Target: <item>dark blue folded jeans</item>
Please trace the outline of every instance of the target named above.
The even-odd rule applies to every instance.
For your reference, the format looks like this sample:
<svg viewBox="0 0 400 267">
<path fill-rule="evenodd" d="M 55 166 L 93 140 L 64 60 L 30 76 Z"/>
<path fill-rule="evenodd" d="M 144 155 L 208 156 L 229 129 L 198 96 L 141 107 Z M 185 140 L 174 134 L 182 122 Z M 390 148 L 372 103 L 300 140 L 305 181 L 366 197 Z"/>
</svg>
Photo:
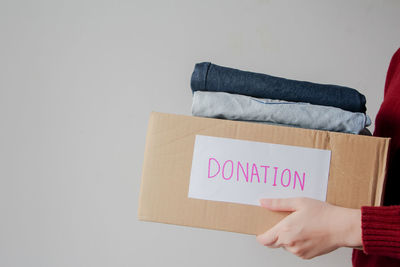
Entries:
<svg viewBox="0 0 400 267">
<path fill-rule="evenodd" d="M 303 81 L 292 80 L 268 75 L 219 66 L 208 62 L 203 62 L 195 65 L 191 80 L 191 85 L 192 91 L 211 91 L 231 93 L 263 98 L 277 99 L 296 102 L 304 102 L 318 105 L 331 106 L 354 112 L 366 112 L 366 100 L 364 95 L 360 94 L 357 90 L 347 87 L 335 85 L 320 84 Z"/>
</svg>

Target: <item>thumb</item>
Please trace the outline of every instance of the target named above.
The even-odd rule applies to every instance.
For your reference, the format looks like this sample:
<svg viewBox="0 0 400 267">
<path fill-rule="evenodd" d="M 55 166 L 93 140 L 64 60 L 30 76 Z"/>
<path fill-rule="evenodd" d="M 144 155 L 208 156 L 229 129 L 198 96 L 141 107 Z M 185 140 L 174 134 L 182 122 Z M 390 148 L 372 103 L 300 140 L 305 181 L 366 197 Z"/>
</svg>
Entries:
<svg viewBox="0 0 400 267">
<path fill-rule="evenodd" d="M 261 206 L 270 210 L 275 211 L 295 211 L 299 209 L 303 200 L 300 198 L 288 198 L 286 199 L 260 199 L 259 201 Z"/>
</svg>

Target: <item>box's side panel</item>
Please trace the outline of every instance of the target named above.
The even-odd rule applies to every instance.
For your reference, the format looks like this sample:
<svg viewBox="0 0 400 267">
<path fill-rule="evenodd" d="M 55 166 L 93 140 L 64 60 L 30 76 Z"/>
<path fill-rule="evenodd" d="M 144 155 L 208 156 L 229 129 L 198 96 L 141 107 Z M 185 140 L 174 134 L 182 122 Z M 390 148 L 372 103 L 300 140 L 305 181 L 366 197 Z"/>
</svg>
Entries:
<svg viewBox="0 0 400 267">
<path fill-rule="evenodd" d="M 260 207 L 188 198 L 188 192 L 195 136 L 197 134 L 290 145 L 328 149 L 332 150 L 332 156 L 327 198 L 328 202 L 342 206 L 355 208 L 364 205 L 372 205 L 377 195 L 376 188 L 380 186 L 373 177 L 381 173 L 379 165 L 375 156 L 377 150 L 381 149 L 381 153 L 385 155 L 385 149 L 381 139 L 294 128 L 265 125 L 250 123 L 157 113 L 153 113 L 149 125 L 146 141 L 145 157 L 144 161 L 139 209 L 139 218 L 143 220 L 229 231 L 250 234 L 259 234 L 270 228 L 287 214 L 268 211 Z"/>
<path fill-rule="evenodd" d="M 384 173 L 387 150 L 387 139 L 363 136 L 343 134 L 331 133 L 331 137 L 330 146 L 332 150 L 332 154 L 328 187 L 327 202 L 336 205 L 352 208 L 359 208 L 364 205 L 374 205 L 377 198 L 381 197 L 382 182 L 384 179 Z"/>
</svg>

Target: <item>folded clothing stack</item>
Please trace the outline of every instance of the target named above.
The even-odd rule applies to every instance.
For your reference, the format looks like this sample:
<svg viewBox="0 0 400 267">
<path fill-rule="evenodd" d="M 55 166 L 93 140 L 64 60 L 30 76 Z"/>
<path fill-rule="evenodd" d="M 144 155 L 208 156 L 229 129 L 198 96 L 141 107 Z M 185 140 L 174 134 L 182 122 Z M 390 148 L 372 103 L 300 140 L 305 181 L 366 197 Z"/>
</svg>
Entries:
<svg viewBox="0 0 400 267">
<path fill-rule="evenodd" d="M 319 84 L 282 78 L 224 67 L 205 62 L 196 64 L 191 80 L 191 86 L 193 93 L 192 115 L 197 116 L 237 120 L 263 122 L 305 128 L 358 134 L 362 130 L 371 124 L 370 118 L 365 113 L 366 109 L 365 105 L 366 101 L 365 96 L 354 89 L 342 86 Z"/>
</svg>

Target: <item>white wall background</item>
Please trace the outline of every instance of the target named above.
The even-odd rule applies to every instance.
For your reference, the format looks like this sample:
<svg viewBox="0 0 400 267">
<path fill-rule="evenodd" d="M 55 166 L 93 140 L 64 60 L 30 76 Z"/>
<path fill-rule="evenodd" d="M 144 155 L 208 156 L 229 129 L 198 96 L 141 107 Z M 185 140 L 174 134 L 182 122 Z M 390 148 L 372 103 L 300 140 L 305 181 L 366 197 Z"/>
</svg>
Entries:
<svg viewBox="0 0 400 267">
<path fill-rule="evenodd" d="M 297 79 L 345 85 L 356 88 L 367 96 L 368 114 L 374 119 L 382 99 L 385 76 L 390 57 L 400 45 L 400 1 L 353 1 L 253 1 L 94 1 L 80 0 L 56 1 L 0 0 L 0 266 L 294 266 L 350 266 L 351 249 L 342 249 L 309 261 L 301 260 L 282 250 L 271 250 L 258 245 L 253 236 L 137 221 L 137 207 L 147 121 L 151 110 L 189 115 L 191 106 L 190 75 L 196 62 L 211 61 L 217 64 Z"/>
</svg>

